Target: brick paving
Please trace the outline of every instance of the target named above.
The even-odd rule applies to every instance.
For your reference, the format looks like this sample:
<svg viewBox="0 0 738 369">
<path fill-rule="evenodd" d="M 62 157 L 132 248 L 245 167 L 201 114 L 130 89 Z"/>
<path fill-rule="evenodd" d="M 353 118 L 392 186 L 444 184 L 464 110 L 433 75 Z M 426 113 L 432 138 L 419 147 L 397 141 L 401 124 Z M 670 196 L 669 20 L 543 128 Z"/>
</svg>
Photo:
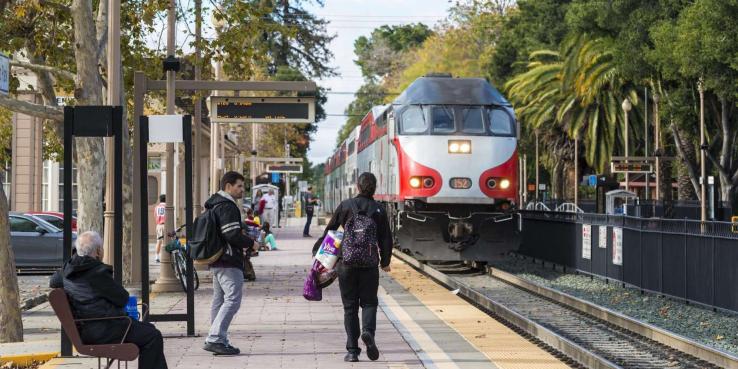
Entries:
<svg viewBox="0 0 738 369">
<path fill-rule="evenodd" d="M 192 369 L 221 368 L 346 368 L 350 367 L 393 368 L 422 368 L 420 360 L 380 309 L 378 316 L 377 342 L 382 354 L 377 362 L 370 362 L 363 353 L 360 362 L 351 364 L 343 362 L 345 351 L 345 333 L 343 327 L 343 313 L 337 284 L 329 287 L 323 291 L 323 302 L 308 302 L 302 296 L 302 287 L 311 259 L 310 251 L 315 240 L 302 238 L 298 219 L 293 219 L 290 227 L 275 229 L 279 251 L 262 251 L 258 257 L 252 259 L 257 275 L 257 281 L 245 283 L 243 304 L 230 329 L 231 344 L 241 349 L 241 355 L 230 357 L 217 357 L 201 349 L 209 326 L 209 309 L 212 290 L 210 284 L 203 284 L 196 294 L 196 331 L 201 337 L 187 338 L 166 338 L 165 350 L 170 368 Z M 179 335 L 184 331 L 180 324 L 158 323 L 165 335 Z M 180 300 L 173 307 L 172 312 L 184 311 L 184 301 Z M 163 294 L 155 299 L 154 305 L 161 305 L 167 298 Z M 316 236 L 319 231 L 316 227 L 311 233 Z"/>
</svg>

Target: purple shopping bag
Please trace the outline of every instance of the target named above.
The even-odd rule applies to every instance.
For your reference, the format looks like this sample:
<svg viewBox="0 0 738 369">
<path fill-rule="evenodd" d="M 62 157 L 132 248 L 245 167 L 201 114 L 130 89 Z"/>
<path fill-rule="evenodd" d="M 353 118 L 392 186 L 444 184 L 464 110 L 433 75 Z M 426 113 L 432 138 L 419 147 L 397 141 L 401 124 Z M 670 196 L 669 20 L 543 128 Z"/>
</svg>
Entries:
<svg viewBox="0 0 738 369">
<path fill-rule="evenodd" d="M 303 289 L 303 297 L 310 301 L 322 301 L 322 291 L 317 282 L 316 275 L 316 271 L 311 268 L 305 281 Z"/>
</svg>

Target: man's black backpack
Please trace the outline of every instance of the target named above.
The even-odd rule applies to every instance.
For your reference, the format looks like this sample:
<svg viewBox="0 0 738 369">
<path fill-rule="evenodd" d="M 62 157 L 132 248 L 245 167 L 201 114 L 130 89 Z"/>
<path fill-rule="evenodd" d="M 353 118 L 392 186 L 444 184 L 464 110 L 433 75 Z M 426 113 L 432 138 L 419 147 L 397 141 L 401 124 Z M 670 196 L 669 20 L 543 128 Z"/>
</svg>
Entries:
<svg viewBox="0 0 738 369">
<path fill-rule="evenodd" d="M 370 206 L 368 213 L 360 212 L 355 199 L 347 201 L 351 207 L 352 214 L 346 222 L 344 226 L 344 236 L 341 243 L 342 261 L 344 265 L 358 267 L 376 267 L 379 262 L 377 235 L 377 226 L 372 216 L 378 209 L 377 203 L 373 202 Z"/>
<path fill-rule="evenodd" d="M 208 209 L 194 220 L 193 227 L 193 236 L 191 240 L 188 240 L 189 246 L 189 253 L 195 264 L 211 264 L 219 259 L 224 252 L 224 244 L 220 238 L 221 236 L 217 218 L 214 210 L 219 204 L 212 208 Z"/>
</svg>

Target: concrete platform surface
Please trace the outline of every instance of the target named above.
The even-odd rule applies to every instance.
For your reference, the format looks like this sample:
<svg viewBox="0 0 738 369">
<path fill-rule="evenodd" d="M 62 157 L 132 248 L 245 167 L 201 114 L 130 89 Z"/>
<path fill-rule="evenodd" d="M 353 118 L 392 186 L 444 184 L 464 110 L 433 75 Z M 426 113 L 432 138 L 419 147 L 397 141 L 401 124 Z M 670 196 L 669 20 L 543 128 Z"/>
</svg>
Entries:
<svg viewBox="0 0 738 369">
<path fill-rule="evenodd" d="M 378 313 L 376 339 L 380 352 L 380 359 L 371 363 L 363 352 L 358 363 L 344 363 L 345 343 L 342 306 L 337 282 L 323 291 L 323 302 L 308 302 L 302 296 L 302 287 L 311 259 L 310 251 L 316 238 L 302 238 L 302 219 L 289 219 L 288 226 L 275 230 L 279 251 L 263 251 L 253 260 L 258 280 L 245 283 L 243 303 L 230 328 L 230 342 L 241 349 L 240 356 L 218 357 L 201 349 L 209 327 L 209 311 L 212 288 L 209 283 L 202 283 L 195 297 L 196 337 L 186 337 L 184 322 L 156 322 L 165 337 L 165 352 L 169 368 L 189 369 L 226 368 L 283 368 L 288 369 L 319 368 L 323 369 L 336 368 L 524 368 L 563 367 L 559 361 L 508 330 L 459 298 L 397 262 L 392 273 L 380 273 L 380 309 Z M 34 331 L 28 333 L 38 342 L 44 342 L 44 349 L 58 347 L 58 323 L 53 322 L 54 317 L 47 303 L 27 313 L 24 322 Z M 183 293 L 161 293 L 152 298 L 152 311 L 156 313 L 185 313 L 185 302 Z M 54 358 L 40 368 L 97 368 L 97 358 Z M 310 232 L 315 236 L 321 233 L 317 226 Z M 137 369 L 137 363 L 131 362 L 128 367 Z"/>
</svg>

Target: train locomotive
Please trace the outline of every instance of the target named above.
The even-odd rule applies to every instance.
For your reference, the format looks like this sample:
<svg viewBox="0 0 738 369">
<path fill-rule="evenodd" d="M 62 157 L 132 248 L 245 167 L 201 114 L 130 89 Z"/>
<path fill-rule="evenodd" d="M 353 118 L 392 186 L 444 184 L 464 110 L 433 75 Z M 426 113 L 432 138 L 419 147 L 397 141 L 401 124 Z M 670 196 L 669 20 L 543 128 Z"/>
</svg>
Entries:
<svg viewBox="0 0 738 369">
<path fill-rule="evenodd" d="M 355 195 L 355 183 L 359 173 L 367 171 L 374 173 L 378 181 L 375 199 L 385 206 L 399 247 L 420 261 L 490 261 L 513 249 L 516 224 L 511 213 L 515 209 L 518 187 L 518 162 L 517 149 L 519 130 L 511 104 L 486 80 L 478 78 L 453 78 L 448 75 L 432 75 L 418 78 L 390 104 L 372 108 L 357 127 L 328 160 L 325 166 L 324 204 L 326 209 L 334 209 L 340 201 Z"/>
</svg>

